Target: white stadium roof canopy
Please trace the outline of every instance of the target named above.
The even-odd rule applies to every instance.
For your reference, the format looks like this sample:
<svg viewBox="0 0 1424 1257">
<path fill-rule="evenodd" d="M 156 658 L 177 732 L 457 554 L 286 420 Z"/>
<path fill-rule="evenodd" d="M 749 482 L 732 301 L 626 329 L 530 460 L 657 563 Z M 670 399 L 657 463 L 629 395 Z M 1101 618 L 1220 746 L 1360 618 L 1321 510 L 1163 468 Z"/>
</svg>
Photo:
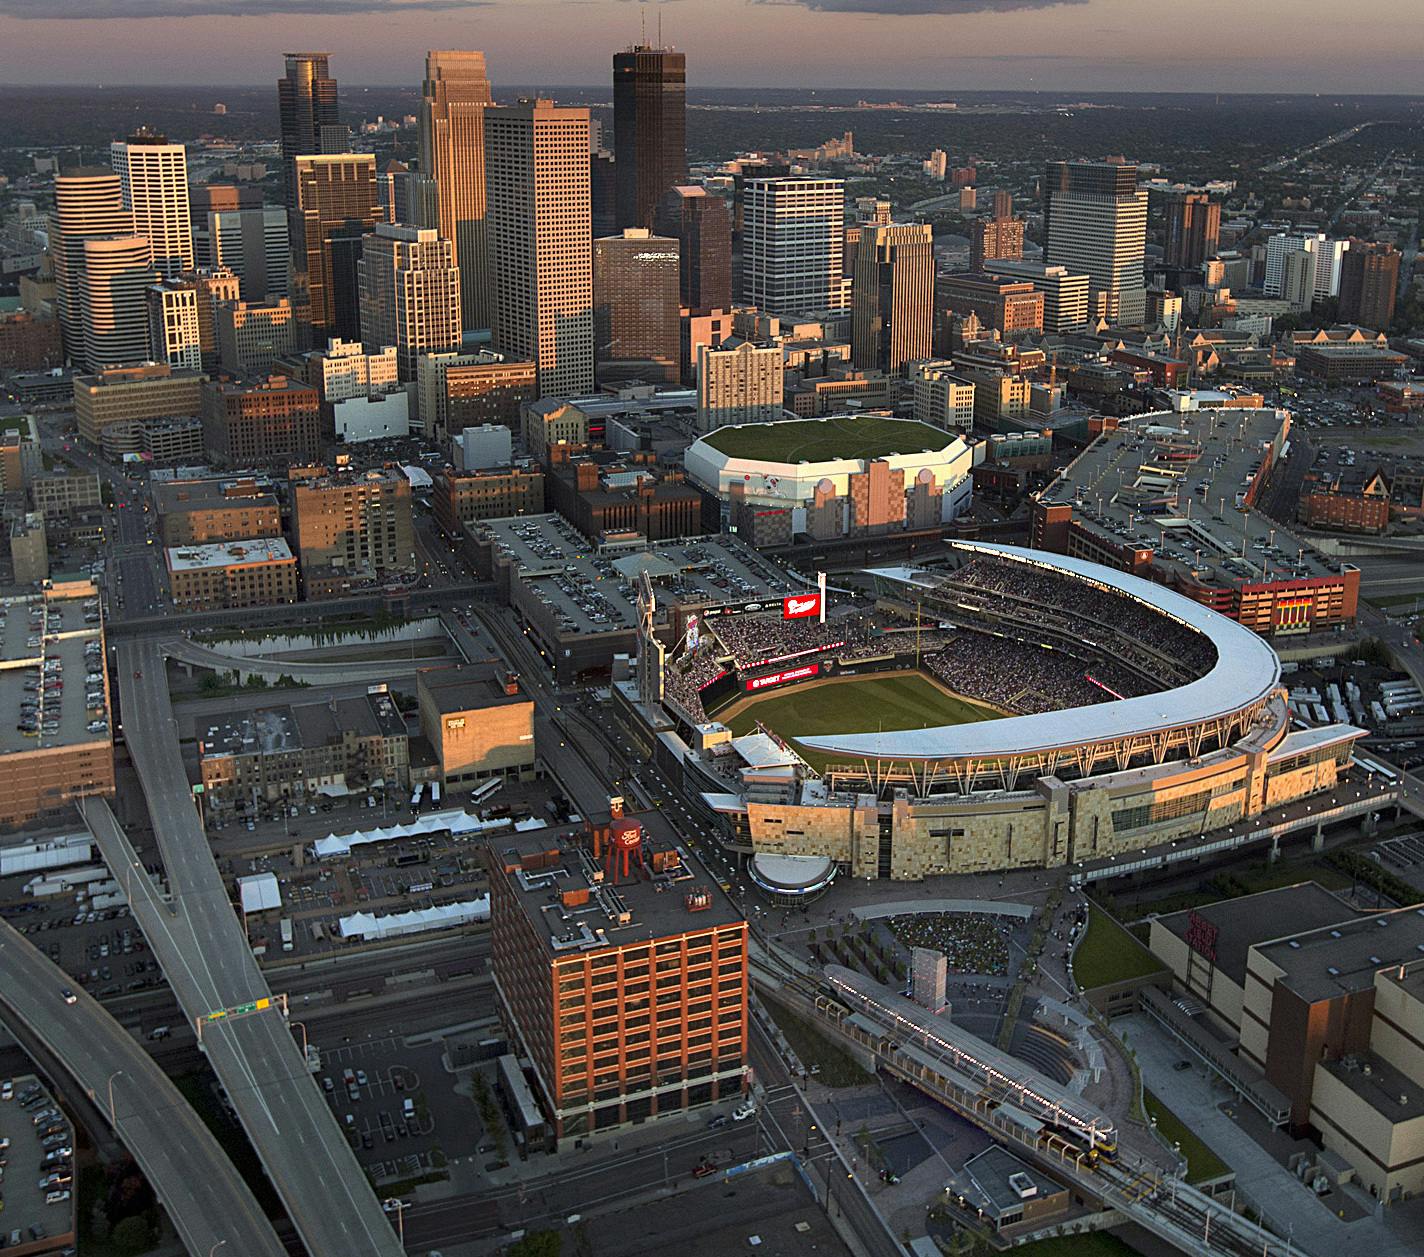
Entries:
<svg viewBox="0 0 1424 1257">
<path fill-rule="evenodd" d="M 1115 590 L 1205 634 L 1215 646 L 1218 658 L 1208 673 L 1184 686 L 1146 695 L 1057 711 L 926 729 L 802 737 L 798 740 L 812 749 L 861 759 L 922 760 L 1028 755 L 1066 746 L 1095 743 L 1188 726 L 1227 717 L 1268 697 L 1280 684 L 1280 660 L 1270 645 L 1253 631 L 1175 591 L 1136 576 L 1081 559 L 1022 547 L 963 541 L 955 547 L 965 552 L 1016 561 Z M 872 573 L 932 590 L 938 584 L 939 572 L 902 567 L 871 569 Z"/>
</svg>

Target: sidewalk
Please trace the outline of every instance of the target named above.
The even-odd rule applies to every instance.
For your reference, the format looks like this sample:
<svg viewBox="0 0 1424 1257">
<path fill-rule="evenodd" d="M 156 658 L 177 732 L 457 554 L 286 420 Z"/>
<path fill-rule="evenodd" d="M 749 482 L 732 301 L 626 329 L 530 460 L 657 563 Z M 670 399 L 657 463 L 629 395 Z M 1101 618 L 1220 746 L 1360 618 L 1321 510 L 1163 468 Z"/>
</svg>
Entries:
<svg viewBox="0 0 1424 1257">
<path fill-rule="evenodd" d="M 1173 1065 L 1183 1057 L 1183 1049 L 1151 1020 L 1140 1014 L 1115 1021 L 1115 1029 L 1126 1030 L 1147 1084 L 1164 1097 L 1200 1138 L 1235 1171 L 1238 1190 L 1267 1212 L 1276 1225 L 1291 1231 L 1302 1252 L 1321 1257 L 1420 1257 L 1420 1237 L 1424 1232 L 1424 1198 L 1358 1216 L 1358 1199 L 1346 1190 L 1352 1221 L 1342 1219 L 1330 1203 L 1338 1197 L 1318 1198 L 1219 1106 L 1232 1096 L 1227 1087 L 1196 1069 L 1176 1072 Z M 1365 1198 L 1365 1209 L 1372 1209 L 1375 1203 Z"/>
</svg>

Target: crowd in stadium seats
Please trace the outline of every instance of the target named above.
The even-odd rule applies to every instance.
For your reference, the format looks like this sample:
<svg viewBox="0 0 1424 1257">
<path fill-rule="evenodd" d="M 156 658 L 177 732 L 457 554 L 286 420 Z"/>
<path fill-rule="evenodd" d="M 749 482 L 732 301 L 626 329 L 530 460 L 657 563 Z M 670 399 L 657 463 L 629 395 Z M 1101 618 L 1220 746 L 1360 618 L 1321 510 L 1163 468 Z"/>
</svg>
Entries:
<svg viewBox="0 0 1424 1257">
<path fill-rule="evenodd" d="M 1084 664 L 1066 655 L 971 631 L 960 631 L 948 646 L 924 658 L 925 667 L 949 688 L 962 695 L 1019 714 L 1033 714 L 1108 701 L 1113 696 L 1086 680 Z"/>
<path fill-rule="evenodd" d="M 1057 641 L 1058 650 L 964 628 L 885 632 L 904 623 L 857 610 L 820 622 L 814 619 L 788 621 L 774 616 L 726 616 L 704 621 L 699 645 L 667 664 L 664 692 L 694 724 L 708 720 L 699 692 L 729 666 L 744 672 L 773 659 L 801 659 L 813 651 L 829 650 L 842 661 L 919 649 L 920 663 L 956 693 L 1020 714 L 1033 714 L 1145 694 L 1180 684 L 1207 671 L 1214 662 L 1214 647 L 1204 635 L 1124 595 L 1008 560 L 978 555 L 951 574 L 942 587 L 959 591 L 981 611 L 958 610 L 972 624 L 1004 616 L 1003 629 L 1013 632 L 1013 622 L 1033 624 L 1039 641 Z M 943 614 L 956 620 L 955 609 L 946 605 Z"/>
<path fill-rule="evenodd" d="M 704 624 L 704 630 L 709 631 L 720 641 L 726 652 L 735 658 L 740 668 L 752 667 L 764 661 L 825 647 L 840 642 L 851 644 L 865 642 L 880 633 L 872 617 L 857 612 L 832 618 L 822 625 L 817 619 L 787 620 L 746 616 L 722 616 Z"/>
<path fill-rule="evenodd" d="M 980 593 L 998 595 L 1009 601 L 1032 604 L 1024 610 L 1092 625 L 1096 636 L 1107 629 L 1126 641 L 1139 667 L 1150 672 L 1161 667 L 1159 659 L 1169 660 L 1190 677 L 1203 675 L 1215 661 L 1215 649 L 1205 636 L 1129 597 L 1008 560 L 978 556 L 955 571 L 947 584 Z M 1180 675 L 1159 677 L 1164 685 L 1177 684 L 1186 677 Z"/>
</svg>

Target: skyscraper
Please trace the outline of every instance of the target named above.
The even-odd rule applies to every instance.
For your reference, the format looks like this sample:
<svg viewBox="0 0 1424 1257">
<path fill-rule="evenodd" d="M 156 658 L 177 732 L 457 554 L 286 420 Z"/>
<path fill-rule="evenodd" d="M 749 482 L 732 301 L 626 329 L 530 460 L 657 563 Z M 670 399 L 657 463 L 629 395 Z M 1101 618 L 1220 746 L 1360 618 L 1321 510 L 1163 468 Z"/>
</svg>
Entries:
<svg viewBox="0 0 1424 1257">
<path fill-rule="evenodd" d="M 1193 193 L 1175 198 L 1169 205 L 1167 213 L 1167 230 L 1164 260 L 1167 267 L 1194 270 L 1217 252 L 1220 226 L 1220 205 L 1205 194 Z"/>
<path fill-rule="evenodd" d="M 717 346 L 700 345 L 697 357 L 697 430 L 707 432 L 726 425 L 777 421 L 785 417 L 783 408 L 785 359 L 782 348 L 775 344 L 763 345 L 736 337 L 730 337 Z"/>
<path fill-rule="evenodd" d="M 981 272 L 985 270 L 986 259 L 1004 259 L 1017 260 L 1023 257 L 1024 221 L 1010 216 L 996 216 L 972 223 L 970 237 L 970 272 Z"/>
<path fill-rule="evenodd" d="M 1349 245 L 1348 241 L 1330 239 L 1322 232 L 1308 233 L 1279 232 L 1267 239 L 1266 268 L 1263 290 L 1267 297 L 1286 296 L 1288 258 L 1293 254 L 1306 253 L 1313 255 L 1313 281 L 1310 294 L 1312 300 L 1319 301 L 1338 295 L 1343 258 Z M 1300 289 L 1298 279 L 1304 272 L 1305 263 L 1298 261 L 1291 264 L 1291 299 L 1308 309 L 1311 303 Z"/>
<path fill-rule="evenodd" d="M 131 234 L 133 230 L 132 213 L 124 207 L 120 177 L 110 169 L 82 167 L 57 175 L 54 187 L 55 210 L 51 224 L 50 250 L 54 270 L 57 314 L 66 355 L 76 366 L 87 362 L 82 307 L 82 286 L 85 238 Z"/>
<path fill-rule="evenodd" d="M 685 142 L 685 54 L 667 49 L 639 45 L 615 54 L 613 62 L 614 110 L 614 147 L 618 227 L 652 227 L 655 205 L 669 188 L 687 182 Z"/>
<path fill-rule="evenodd" d="M 589 114 L 586 108 L 561 107 L 544 98 L 485 110 L 485 142 L 488 240 L 495 294 L 495 346 L 510 358 L 535 361 L 540 396 L 574 397 L 593 389 L 593 326 L 589 168 Z"/>
<path fill-rule="evenodd" d="M 297 206 L 297 183 L 294 164 L 297 157 L 324 153 L 322 128 L 338 126 L 337 82 L 329 76 L 329 54 L 322 52 L 294 52 L 285 54 L 285 77 L 277 82 L 285 205 L 294 210 Z"/>
<path fill-rule="evenodd" d="M 678 185 L 664 193 L 655 211 L 655 229 L 658 235 L 678 240 L 680 259 L 680 300 L 683 307 L 694 309 L 726 309 L 731 305 L 731 218 L 725 200 L 698 186 Z"/>
<path fill-rule="evenodd" d="M 123 141 L 110 144 L 111 163 L 120 180 L 124 205 L 133 213 L 133 231 L 149 240 L 153 266 L 162 277 L 173 278 L 194 267 L 194 259 L 185 146 L 168 143 L 165 137 L 141 131 Z"/>
<path fill-rule="evenodd" d="M 110 367 L 146 362 L 150 356 L 150 333 L 148 309 L 148 291 L 158 278 L 150 260 L 149 242 L 145 235 L 89 237 L 84 240 L 81 302 L 86 364 L 91 373 Z"/>
<path fill-rule="evenodd" d="M 852 345 L 854 365 L 862 369 L 878 369 L 889 374 L 902 374 L 909 363 L 930 357 L 932 345 L 935 266 L 930 224 L 865 224 L 858 248 L 852 295 Z"/>
<path fill-rule="evenodd" d="M 493 102 L 482 51 L 432 51 L 427 53 L 420 115 L 421 173 L 434 179 L 439 234 L 454 243 L 454 259 L 460 270 L 462 326 L 466 328 L 489 328 L 491 313 L 486 237 L 485 150 L 483 120 L 485 108 Z"/>
<path fill-rule="evenodd" d="M 593 282 L 596 374 L 600 383 L 635 378 L 650 383 L 675 384 L 679 371 L 680 332 L 679 313 L 679 246 L 676 238 L 655 236 L 645 228 L 628 228 L 620 235 L 597 239 L 593 244 Z"/>
<path fill-rule="evenodd" d="M 361 334 L 369 353 L 390 345 L 396 345 L 399 377 L 402 381 L 416 381 L 418 357 L 425 353 L 453 351 L 460 346 L 460 275 L 454 260 L 454 244 L 433 229 L 381 224 L 364 241 L 359 265 Z"/>
<path fill-rule="evenodd" d="M 149 288 L 147 295 L 150 332 L 151 358 L 170 366 L 201 370 L 203 366 L 198 306 L 199 289 L 195 282 L 186 280 L 161 279 L 159 283 Z"/>
<path fill-rule="evenodd" d="M 763 312 L 779 316 L 844 309 L 847 287 L 842 271 L 845 218 L 844 184 L 841 179 L 806 176 L 749 178 L 743 186 L 742 296 L 745 303 L 757 306 Z"/>
<path fill-rule="evenodd" d="M 195 250 L 197 265 L 205 269 L 228 268 L 239 277 L 242 299 L 256 302 L 270 296 L 286 296 L 289 292 L 290 247 L 288 214 L 280 206 L 208 210 L 195 224 Z"/>
<path fill-rule="evenodd" d="M 292 240 L 296 305 L 318 344 L 333 336 L 348 340 L 359 339 L 360 324 L 356 268 L 360 256 L 361 238 L 383 218 L 376 185 L 375 157 L 371 154 L 299 156 L 294 163 L 297 199 L 294 220 L 297 229 Z"/>
<path fill-rule="evenodd" d="M 1339 317 L 1342 322 L 1355 323 L 1376 330 L 1383 330 L 1394 318 L 1401 254 L 1390 244 L 1352 239 L 1343 258 L 1339 292 Z"/>
<path fill-rule="evenodd" d="M 1147 193 L 1137 189 L 1137 167 L 1128 163 L 1055 161 L 1047 164 L 1043 186 L 1045 262 L 1089 274 L 1091 298 L 1102 297 L 1101 306 L 1108 320 L 1128 325 L 1141 325 L 1145 317 L 1145 285 L 1143 271 L 1146 229 Z"/>
</svg>

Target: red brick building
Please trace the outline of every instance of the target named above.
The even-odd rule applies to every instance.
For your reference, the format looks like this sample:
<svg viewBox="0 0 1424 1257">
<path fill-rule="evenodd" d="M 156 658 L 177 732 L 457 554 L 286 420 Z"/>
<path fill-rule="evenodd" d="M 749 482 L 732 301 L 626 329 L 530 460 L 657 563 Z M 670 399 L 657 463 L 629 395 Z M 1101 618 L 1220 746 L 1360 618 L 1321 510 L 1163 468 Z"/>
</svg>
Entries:
<svg viewBox="0 0 1424 1257">
<path fill-rule="evenodd" d="M 745 1087 L 748 1058 L 748 927 L 702 866 L 670 842 L 658 841 L 614 799 L 609 817 L 561 839 L 549 833 L 502 836 L 489 844 L 486 855 L 490 881 L 493 978 L 500 1012 L 530 1064 L 533 1091 L 557 1138 L 577 1137 L 740 1095 Z"/>
<path fill-rule="evenodd" d="M 1348 479 L 1342 476 L 1330 477 L 1308 474 L 1302 486 L 1298 511 L 1299 519 L 1308 526 L 1329 531 L 1341 531 L 1379 534 L 1386 531 L 1390 517 L 1390 487 L 1381 471 L 1375 471 Z"/>
<path fill-rule="evenodd" d="M 51 318 L 39 318 L 23 310 L 0 315 L 0 371 L 26 372 L 47 370 L 63 365 L 63 354 L 58 320 Z"/>
<path fill-rule="evenodd" d="M 274 375 L 257 382 L 210 381 L 204 385 L 203 404 L 204 443 L 210 458 L 216 463 L 239 467 L 266 464 L 316 463 L 320 458 L 321 403 L 319 391 L 285 376 Z"/>
</svg>

